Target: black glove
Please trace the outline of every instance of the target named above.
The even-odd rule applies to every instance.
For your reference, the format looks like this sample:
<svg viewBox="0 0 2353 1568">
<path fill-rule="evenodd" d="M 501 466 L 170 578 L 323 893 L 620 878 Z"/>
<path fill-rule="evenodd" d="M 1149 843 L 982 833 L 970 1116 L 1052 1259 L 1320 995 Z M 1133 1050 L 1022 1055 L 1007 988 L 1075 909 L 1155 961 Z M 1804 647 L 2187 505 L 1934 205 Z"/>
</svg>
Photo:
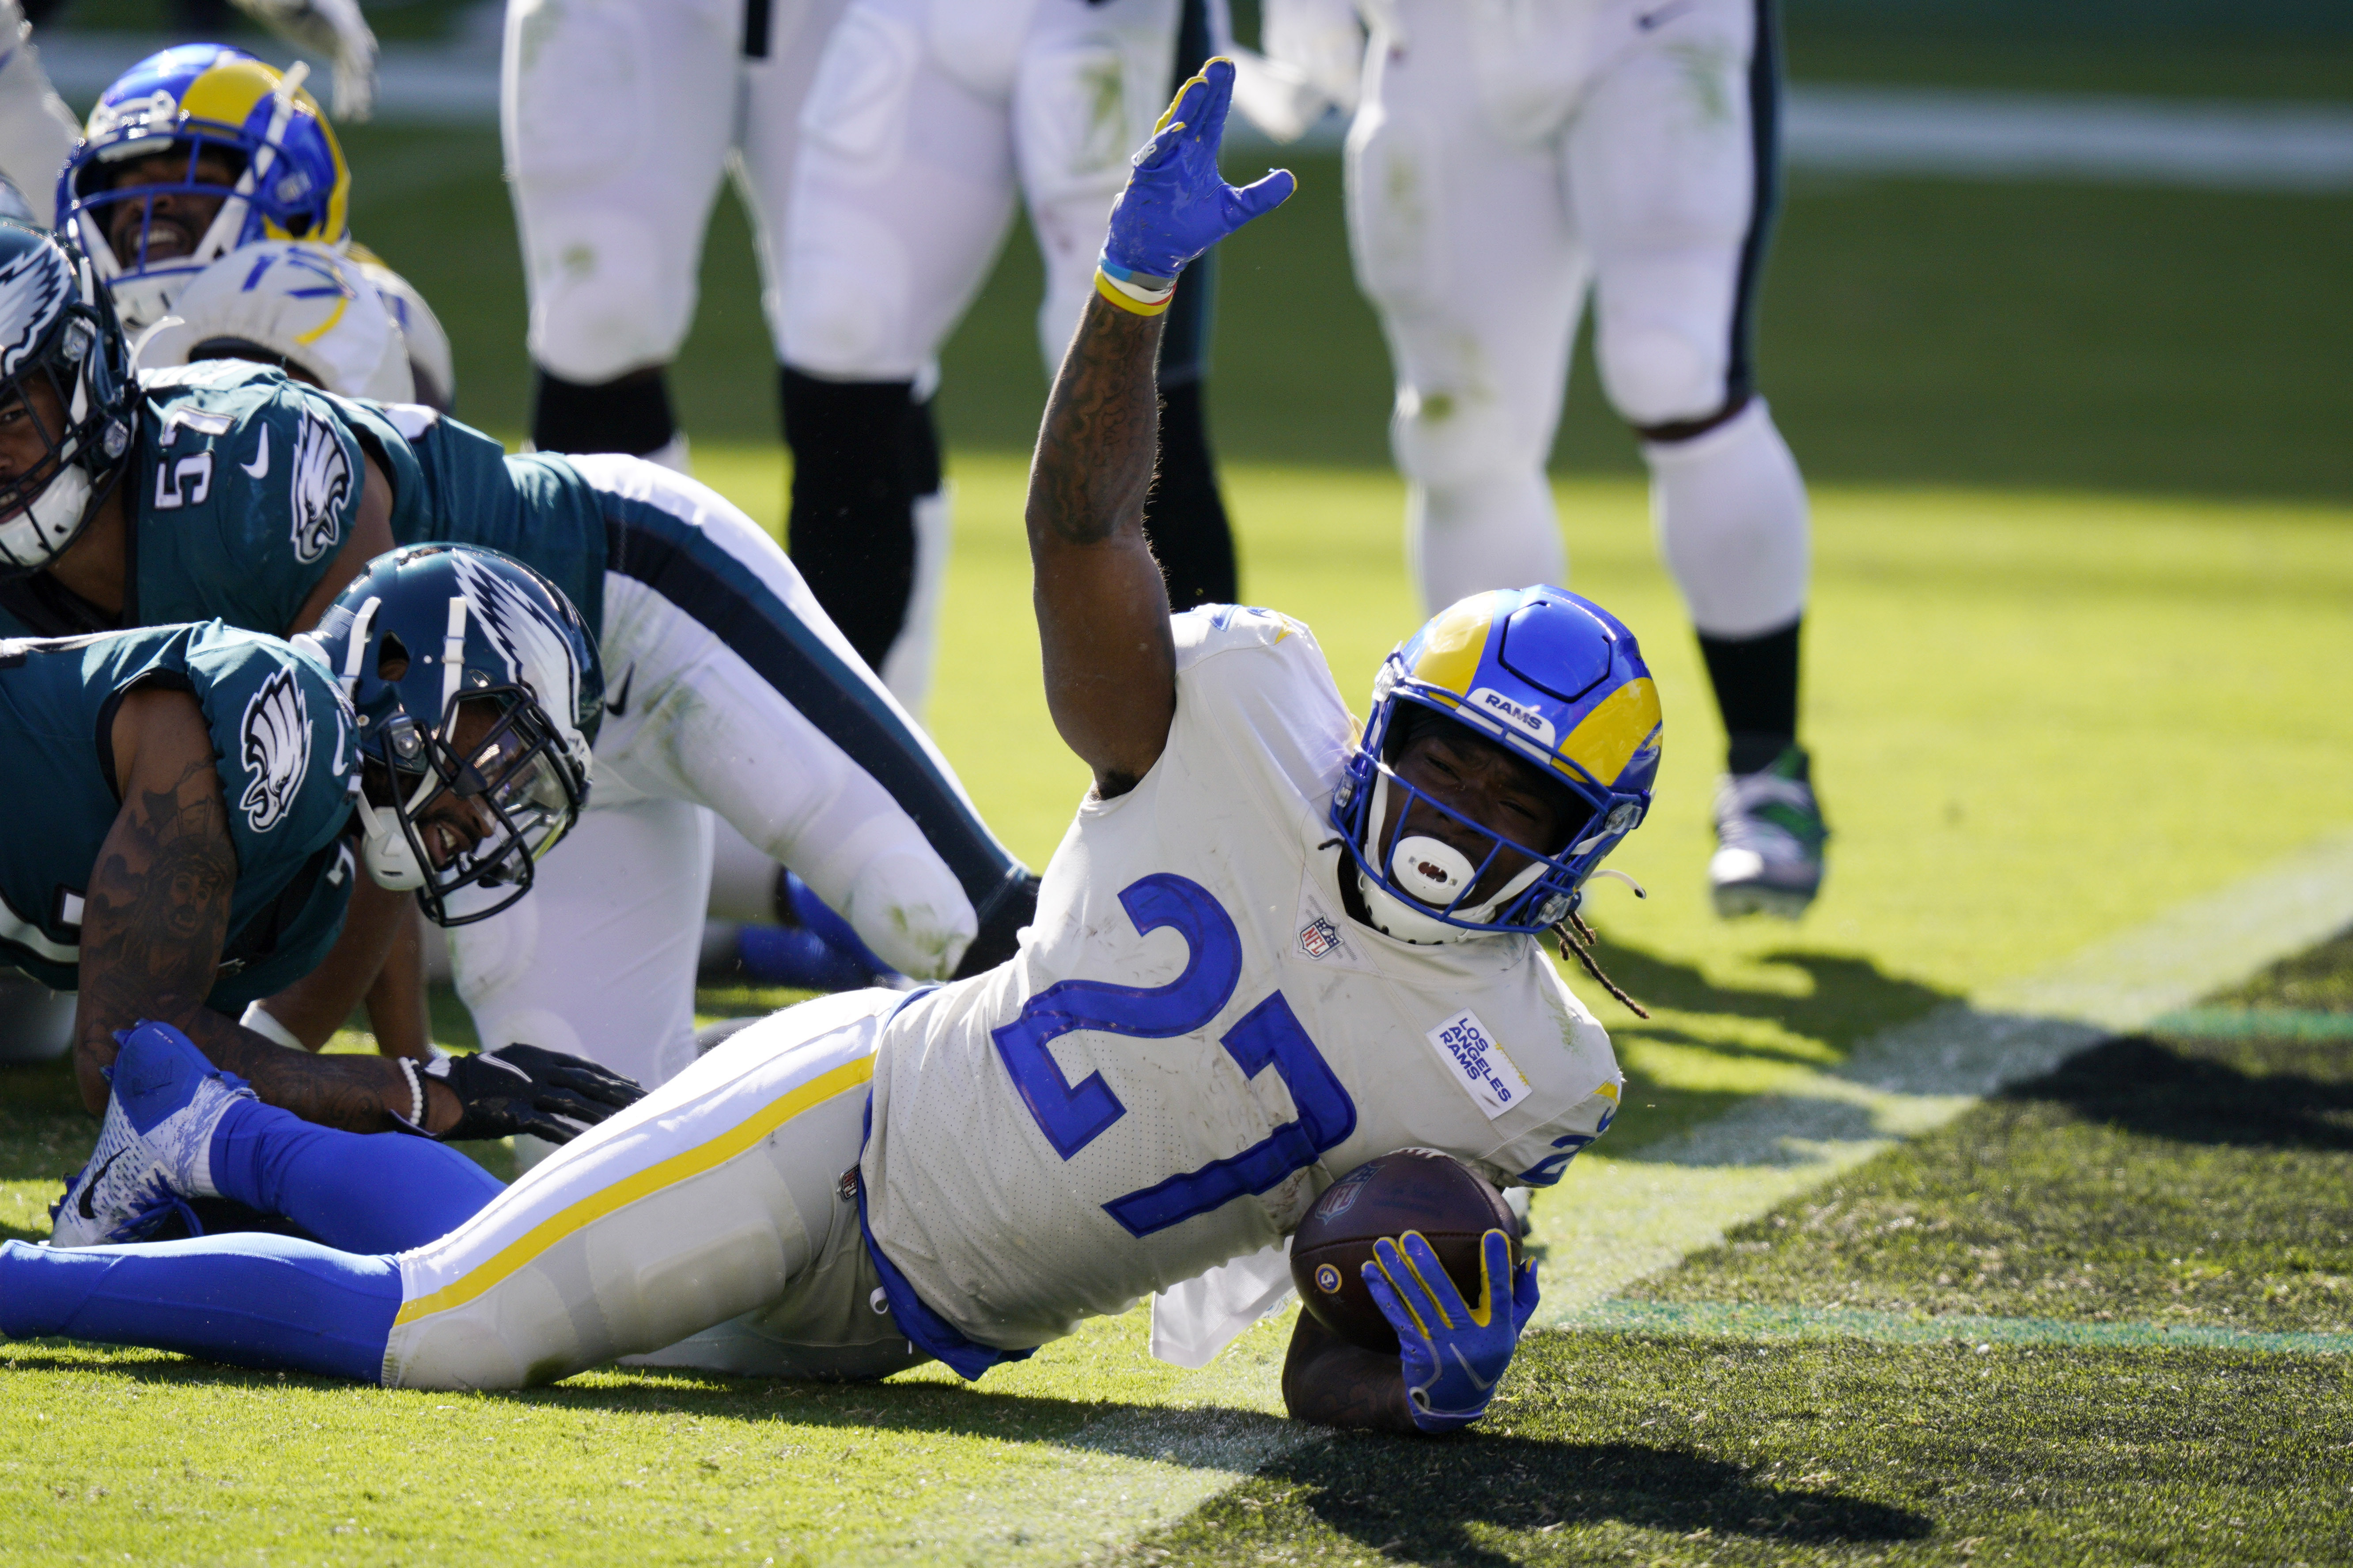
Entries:
<svg viewBox="0 0 2353 1568">
<path fill-rule="evenodd" d="M 495 1050 L 441 1058 L 423 1068 L 426 1077 L 441 1079 L 458 1097 L 462 1107 L 459 1122 L 438 1137 L 447 1141 L 495 1139 L 513 1134 L 530 1134 L 561 1145 L 643 1097 L 642 1087 L 581 1058 L 522 1044 L 510 1044 Z"/>
</svg>

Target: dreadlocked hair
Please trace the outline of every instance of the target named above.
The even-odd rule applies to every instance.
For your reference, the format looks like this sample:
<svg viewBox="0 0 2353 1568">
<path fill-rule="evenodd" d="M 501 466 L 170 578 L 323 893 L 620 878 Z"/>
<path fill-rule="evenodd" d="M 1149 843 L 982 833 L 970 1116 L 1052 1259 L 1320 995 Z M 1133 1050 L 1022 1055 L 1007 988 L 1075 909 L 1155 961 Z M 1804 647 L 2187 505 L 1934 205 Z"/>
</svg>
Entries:
<svg viewBox="0 0 2353 1568">
<path fill-rule="evenodd" d="M 1647 1020 L 1651 1016 L 1648 1010 L 1635 1001 L 1602 971 L 1590 950 L 1599 938 L 1573 909 L 1565 918 L 1551 928 L 1564 959 L 1574 956 L 1590 976 L 1616 1000 L 1640 1018 Z"/>
</svg>

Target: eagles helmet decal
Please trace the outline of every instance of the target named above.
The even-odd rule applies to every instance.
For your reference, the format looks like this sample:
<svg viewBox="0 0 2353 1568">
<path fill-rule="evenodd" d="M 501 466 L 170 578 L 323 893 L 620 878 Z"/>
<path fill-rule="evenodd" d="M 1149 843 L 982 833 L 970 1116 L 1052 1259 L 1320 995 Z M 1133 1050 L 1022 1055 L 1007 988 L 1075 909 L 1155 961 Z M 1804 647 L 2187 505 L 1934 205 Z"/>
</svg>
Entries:
<svg viewBox="0 0 2353 1568">
<path fill-rule="evenodd" d="M 36 416 L 27 425 L 47 446 L 38 458 L 0 480 L 0 576 L 42 570 L 72 543 L 121 475 L 130 450 L 138 391 L 121 330 L 86 259 L 47 231 L 0 217 L 0 407 L 14 403 Z"/>
<path fill-rule="evenodd" d="M 353 485 L 352 465 L 335 429 L 318 415 L 305 411 L 291 458 L 290 487 L 292 542 L 298 560 L 308 565 L 329 554 L 341 541 L 342 513 L 351 499 Z"/>
<path fill-rule="evenodd" d="M 63 252 L 53 246 L 29 247 L 0 267 L 0 331 L 6 334 L 5 345 L 0 345 L 0 381 L 16 377 L 55 324 L 73 291 L 71 270 Z"/>
<path fill-rule="evenodd" d="M 246 705 L 240 725 L 241 761 L 250 775 L 248 785 L 237 803 L 253 832 L 268 832 L 280 823 L 298 795 L 308 771 L 311 755 L 311 732 L 305 698 L 291 670 L 281 669 L 266 680 Z"/>
<path fill-rule="evenodd" d="M 1567 919 L 1599 864 L 1646 816 L 1658 770 L 1662 723 L 1657 691 L 1632 633 L 1599 605 L 1563 590 L 1542 585 L 1475 595 L 1442 610 L 1386 659 L 1374 685 L 1371 713 L 1330 806 L 1377 928 L 1413 942 L 1451 942 L 1487 933 L 1542 931 Z M 1560 846 L 1516 845 L 1417 789 L 1391 769 L 1408 737 L 1400 716 L 1416 710 L 1442 716 L 1518 757 L 1567 794 L 1581 819 Z M 1417 801 L 1471 830 L 1490 845 L 1476 864 L 1436 839 L 1402 831 L 1407 812 Z M 1474 906 L 1471 900 L 1490 866 L 1506 850 L 1525 858 L 1525 868 Z"/>
<path fill-rule="evenodd" d="M 485 920 L 529 892 L 536 862 L 567 833 L 587 799 L 592 744 L 602 712 L 602 677 L 595 640 L 572 604 L 538 572 L 494 551 L 455 543 L 404 546 L 379 557 L 341 594 L 306 641 L 338 676 L 352 707 L 362 775 L 357 803 L 364 862 L 379 886 L 415 892 L 427 917 L 448 927 Z"/>
</svg>

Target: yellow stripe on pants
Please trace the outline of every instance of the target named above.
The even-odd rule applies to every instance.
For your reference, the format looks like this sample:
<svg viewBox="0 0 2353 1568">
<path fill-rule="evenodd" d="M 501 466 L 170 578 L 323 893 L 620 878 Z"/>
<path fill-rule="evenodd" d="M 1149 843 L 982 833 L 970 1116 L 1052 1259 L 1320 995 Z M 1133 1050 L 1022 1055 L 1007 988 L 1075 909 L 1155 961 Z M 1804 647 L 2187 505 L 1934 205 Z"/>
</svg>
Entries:
<svg viewBox="0 0 2353 1568">
<path fill-rule="evenodd" d="M 663 1188 L 712 1169 L 751 1148 L 804 1110 L 871 1080 L 874 1063 L 871 1054 L 827 1072 L 777 1100 L 723 1134 L 606 1187 L 551 1216 L 459 1279 L 431 1294 L 404 1303 L 395 1321 L 396 1327 L 472 1301 L 539 1258 L 544 1252 L 581 1228 Z"/>
</svg>

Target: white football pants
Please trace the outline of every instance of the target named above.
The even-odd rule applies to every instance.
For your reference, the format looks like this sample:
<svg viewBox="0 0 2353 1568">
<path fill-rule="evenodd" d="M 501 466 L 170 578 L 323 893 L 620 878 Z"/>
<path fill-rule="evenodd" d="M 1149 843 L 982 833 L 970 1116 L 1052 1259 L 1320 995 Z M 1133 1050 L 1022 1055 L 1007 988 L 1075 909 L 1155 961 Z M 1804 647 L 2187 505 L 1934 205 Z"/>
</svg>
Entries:
<svg viewBox="0 0 2353 1568">
<path fill-rule="evenodd" d="M 731 1326 L 744 1370 L 804 1375 L 881 1376 L 925 1359 L 872 1304 L 881 1283 L 865 1246 L 854 1193 L 841 1180 L 859 1163 L 877 1037 L 901 994 L 865 990 L 803 1004 L 739 1032 L 634 1106 L 548 1156 L 456 1231 L 398 1258 L 405 1296 L 386 1347 L 385 1385 L 438 1389 L 506 1388 L 551 1382 L 623 1354 L 651 1352 L 757 1310 L 751 1323 Z M 692 1341 L 662 1361 L 681 1364 L 715 1364 Z"/>
<path fill-rule="evenodd" d="M 16 0 L 0 0 L 0 173 L 23 195 L 41 226 L 54 227 L 56 189 L 69 155 L 81 138 L 81 124 L 52 88 L 31 37 L 31 27 Z"/>
<path fill-rule="evenodd" d="M 1752 391 L 1746 345 L 1774 177 L 1775 72 L 1757 58 L 1759 0 L 1394 0 L 1397 32 L 1376 31 L 1367 51 L 1363 101 L 1347 142 L 1347 198 L 1357 278 L 1380 313 L 1398 379 L 1392 447 L 1409 485 L 1408 550 L 1431 609 L 1482 589 L 1566 581 L 1566 565 L 1546 470 L 1577 322 L 1588 289 L 1596 300 L 1596 353 L 1604 391 L 1620 416 L 1640 429 L 1705 419 Z M 1741 638 L 1785 627 L 1802 613 L 1810 573 L 1808 508 L 1799 471 L 1760 401 L 1691 441 L 1645 442 L 1662 551 L 1702 633 Z"/>
<path fill-rule="evenodd" d="M 847 645 L 775 541 L 712 490 L 643 459 L 608 454 L 567 459 L 607 496 L 618 548 L 607 574 L 600 641 L 607 708 L 595 747 L 590 803 L 576 826 L 537 868 L 532 893 L 496 917 L 449 931 L 453 976 L 486 1047 L 516 1041 L 580 1054 L 649 1086 L 663 1083 L 694 1059 L 692 993 L 712 874 L 713 811 L 768 856 L 791 866 L 888 963 L 917 978 L 947 976 L 977 929 L 972 889 L 992 889 L 1014 864 L 987 831 L 948 763 Z"/>
<path fill-rule="evenodd" d="M 1048 283 L 1037 321 L 1041 356 L 1051 374 L 1086 301 L 1112 204 L 1167 99 L 1177 0 L 852 0 L 825 49 L 805 112 L 794 205 L 786 224 L 782 310 L 775 323 L 785 362 L 812 375 L 854 381 L 913 380 L 925 370 L 985 281 L 1010 221 L 1017 187 L 1026 203 L 1044 258 Z"/>
<path fill-rule="evenodd" d="M 508 0 L 501 91 L 501 132 L 522 238 L 530 305 L 528 349 L 534 361 L 562 379 L 592 384 L 674 359 L 694 313 L 701 247 L 723 170 L 732 170 L 754 225 L 769 320 L 776 319 L 778 247 L 787 226 L 802 106 L 822 47 L 846 0 L 770 0 L 765 59 L 745 56 L 745 0 Z"/>
</svg>

